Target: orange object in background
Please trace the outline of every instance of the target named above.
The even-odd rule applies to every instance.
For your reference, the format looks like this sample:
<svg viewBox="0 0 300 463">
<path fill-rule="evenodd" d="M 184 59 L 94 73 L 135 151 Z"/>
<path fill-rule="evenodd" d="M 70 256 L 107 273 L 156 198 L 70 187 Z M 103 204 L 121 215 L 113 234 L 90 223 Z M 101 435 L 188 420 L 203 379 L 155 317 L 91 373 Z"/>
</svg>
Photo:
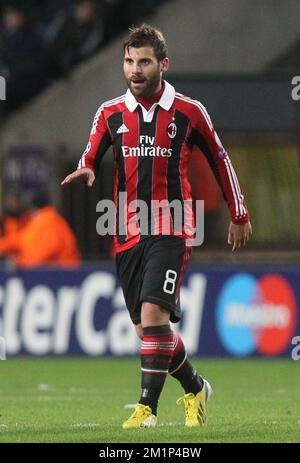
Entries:
<svg viewBox="0 0 300 463">
<path fill-rule="evenodd" d="M 28 222 L 24 227 L 14 234 L 10 250 L 5 250 L 3 246 L 3 237 L 0 241 L 0 252 L 7 254 L 14 253 L 13 260 L 17 268 L 43 265 L 76 266 L 80 263 L 80 254 L 78 250 L 75 237 L 71 229 L 65 220 L 56 210 L 53 206 L 46 206 L 35 211 Z"/>
<path fill-rule="evenodd" d="M 20 246 L 18 254 L 16 258 L 16 263 L 17 267 L 23 267 L 41 265 L 46 265 L 77 266 L 80 262 L 80 255 L 77 246 L 74 234 L 65 220 L 56 210 L 53 206 L 47 206 L 36 211 L 31 220 L 25 228 L 20 232 L 19 237 Z"/>
<path fill-rule="evenodd" d="M 18 233 L 27 225 L 30 220 L 30 215 L 24 212 L 20 217 L 16 217 L 8 216 L 3 219 L 3 234 L 0 238 L 0 253 L 4 254 L 11 253 L 15 252 L 15 251 L 18 246 Z"/>
<path fill-rule="evenodd" d="M 4 231 L 4 235 L 7 236 L 17 232 L 25 226 L 28 222 L 30 218 L 29 214 L 25 213 L 24 214 L 17 218 L 8 216 L 4 220 L 4 227 L 3 225 Z"/>
</svg>

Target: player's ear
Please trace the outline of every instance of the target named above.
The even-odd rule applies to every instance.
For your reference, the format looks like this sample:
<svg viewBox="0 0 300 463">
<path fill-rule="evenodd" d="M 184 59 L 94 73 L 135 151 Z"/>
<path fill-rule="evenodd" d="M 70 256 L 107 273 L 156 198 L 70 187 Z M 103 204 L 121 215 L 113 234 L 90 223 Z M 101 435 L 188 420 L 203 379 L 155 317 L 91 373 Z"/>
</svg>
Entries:
<svg viewBox="0 0 300 463">
<path fill-rule="evenodd" d="M 167 58 L 164 58 L 161 62 L 161 70 L 162 72 L 166 72 L 168 70 L 169 66 L 169 58 L 165 57 Z"/>
</svg>

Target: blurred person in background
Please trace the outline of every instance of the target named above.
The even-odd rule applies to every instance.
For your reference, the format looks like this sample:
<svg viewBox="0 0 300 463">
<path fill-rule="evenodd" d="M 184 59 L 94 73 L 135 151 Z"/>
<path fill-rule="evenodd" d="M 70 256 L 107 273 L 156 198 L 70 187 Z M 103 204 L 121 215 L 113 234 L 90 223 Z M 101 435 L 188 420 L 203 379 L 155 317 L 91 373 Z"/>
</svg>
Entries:
<svg viewBox="0 0 300 463">
<path fill-rule="evenodd" d="M 6 78 L 7 92 L 5 105 L 8 110 L 13 110 L 21 104 L 27 99 L 36 94 L 43 86 L 46 80 L 46 73 L 47 66 L 40 40 L 34 28 L 26 15 L 25 10 L 11 5 L 4 10 L 0 32 L 0 75 Z"/>
<path fill-rule="evenodd" d="M 30 219 L 30 216 L 27 210 L 22 192 L 20 189 L 11 189 L 5 193 L 3 200 L 3 215 L 0 219 L 1 224 L 0 241 L 0 249 L 3 254 L 14 252 L 14 250 L 17 234 L 26 226 Z"/>
<path fill-rule="evenodd" d="M 73 0 L 53 0 L 48 3 L 43 3 L 43 7 L 37 16 L 36 20 L 37 26 L 37 31 L 43 42 L 46 47 L 53 43 L 60 32 L 72 10 Z M 35 9 L 36 12 L 36 6 Z"/>
<path fill-rule="evenodd" d="M 176 92 L 173 86 L 162 78 L 169 66 L 169 62 L 166 42 L 161 32 L 150 26 L 145 25 L 132 29 L 123 47 L 124 55 L 123 69 L 128 89 L 126 94 L 104 103 L 99 108 L 95 116 L 88 144 L 79 162 L 78 168 L 62 181 L 63 185 L 75 182 L 82 182 L 92 187 L 102 159 L 110 145 L 114 146 L 115 164 L 115 193 L 116 227 L 115 238 L 117 271 L 130 317 L 142 342 L 141 353 L 141 396 L 133 413 L 122 425 L 124 429 L 156 426 L 158 401 L 168 373 L 180 383 L 186 393 L 176 403 L 184 403 L 186 420 L 185 425 L 189 427 L 206 425 L 207 420 L 206 403 L 212 392 L 210 384 L 193 367 L 189 360 L 182 338 L 171 329 L 170 322 L 180 322 L 181 313 L 179 292 L 184 272 L 189 261 L 191 250 L 190 233 L 182 223 L 182 216 L 187 221 L 192 213 L 187 218 L 182 209 L 191 202 L 191 189 L 188 177 L 188 167 L 193 146 L 198 146 L 207 159 L 228 203 L 231 218 L 228 231 L 228 241 L 233 251 L 246 244 L 252 232 L 248 211 L 236 175 L 229 158 L 216 133 L 209 116 L 202 104 Z M 136 207 L 133 211 L 131 200 L 143 200 L 147 207 L 147 217 L 138 217 Z M 175 199 L 181 206 L 181 226 L 177 231 L 178 225 L 172 215 L 171 204 Z M 158 212 L 154 200 L 164 201 L 167 205 Z M 169 233 L 164 230 L 162 223 L 170 223 Z M 155 223 L 147 220 L 149 215 L 155 218 Z"/>
<path fill-rule="evenodd" d="M 9 243 L 5 235 L 0 238 L 0 255 L 5 256 L 9 256 L 12 264 L 18 268 L 41 266 L 78 266 L 80 262 L 80 255 L 74 234 L 66 221 L 50 203 L 49 195 L 46 190 L 32 190 L 32 191 L 23 192 L 26 204 L 26 213 L 28 218 L 26 224 L 17 230 L 9 236 Z"/>
<path fill-rule="evenodd" d="M 50 45 L 50 58 L 59 75 L 64 75 L 68 73 L 73 66 L 88 58 L 98 49 L 102 42 L 104 35 L 104 29 L 103 20 L 95 2 L 91 0 L 82 0 L 75 5 L 69 18 L 67 18 L 65 23 L 56 36 L 54 41 Z"/>
</svg>

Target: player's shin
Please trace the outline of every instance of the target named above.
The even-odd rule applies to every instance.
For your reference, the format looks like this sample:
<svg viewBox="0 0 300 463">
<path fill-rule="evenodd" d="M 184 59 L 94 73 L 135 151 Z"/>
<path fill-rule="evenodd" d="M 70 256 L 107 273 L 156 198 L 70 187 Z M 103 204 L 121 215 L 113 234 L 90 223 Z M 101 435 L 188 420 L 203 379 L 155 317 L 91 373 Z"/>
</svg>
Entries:
<svg viewBox="0 0 300 463">
<path fill-rule="evenodd" d="M 186 393 L 192 393 L 196 395 L 203 387 L 203 380 L 191 364 L 187 356 L 186 350 L 183 342 L 181 338 L 178 334 L 174 333 L 174 347 L 173 356 L 170 364 L 169 371 L 171 376 L 179 381 Z"/>
<path fill-rule="evenodd" d="M 157 415 L 157 406 L 160 394 L 163 388 L 173 354 L 174 342 L 173 333 L 169 325 L 163 325 L 159 326 L 144 327 L 143 331 L 144 333 L 141 349 L 141 372 L 142 376 L 141 387 L 142 387 L 141 396 L 139 403 L 150 406 L 153 414 Z"/>
</svg>

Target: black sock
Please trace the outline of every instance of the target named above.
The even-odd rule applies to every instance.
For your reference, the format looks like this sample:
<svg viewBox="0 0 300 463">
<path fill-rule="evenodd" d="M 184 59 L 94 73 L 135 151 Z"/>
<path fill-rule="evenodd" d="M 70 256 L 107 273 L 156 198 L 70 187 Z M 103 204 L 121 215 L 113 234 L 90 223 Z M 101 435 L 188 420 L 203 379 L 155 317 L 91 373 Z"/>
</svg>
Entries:
<svg viewBox="0 0 300 463">
<path fill-rule="evenodd" d="M 192 393 L 196 395 L 203 387 L 204 383 L 201 377 L 193 367 L 187 357 L 187 354 L 182 340 L 179 335 L 175 334 L 177 338 L 175 341 L 175 345 L 172 359 L 169 370 L 170 375 L 178 380 L 181 384 L 186 394 L 187 393 Z"/>
<path fill-rule="evenodd" d="M 174 341 L 173 340 L 173 333 L 169 325 L 146 327 L 143 330 L 144 335 L 141 350 L 142 391 L 139 403 L 150 406 L 153 414 L 156 415 L 157 411 L 157 406 L 160 394 L 163 388 L 173 354 Z"/>
<path fill-rule="evenodd" d="M 160 397 L 161 389 L 149 388 L 143 388 L 141 393 L 141 397 L 140 398 L 139 403 L 150 406 L 153 415 L 157 415 L 157 409 L 159 397 Z"/>
</svg>

